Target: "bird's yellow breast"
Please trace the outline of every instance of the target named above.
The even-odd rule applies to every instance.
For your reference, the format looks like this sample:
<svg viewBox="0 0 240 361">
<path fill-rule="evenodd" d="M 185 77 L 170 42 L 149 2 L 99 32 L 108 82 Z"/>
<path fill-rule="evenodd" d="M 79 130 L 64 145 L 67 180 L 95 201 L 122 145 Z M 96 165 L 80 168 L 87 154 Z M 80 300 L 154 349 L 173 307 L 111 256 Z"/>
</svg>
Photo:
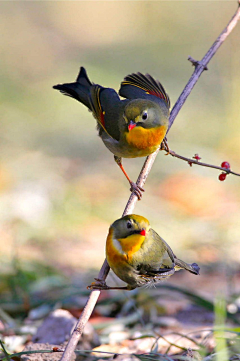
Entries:
<svg viewBox="0 0 240 361">
<path fill-rule="evenodd" d="M 113 270 L 117 267 L 122 265 L 127 262 L 131 262 L 132 257 L 141 247 L 146 237 L 139 234 L 134 234 L 127 237 L 126 238 L 114 239 L 113 233 L 113 229 L 110 229 L 107 239 L 106 248 L 106 255 L 109 265 Z"/>
<path fill-rule="evenodd" d="M 118 241 L 121 245 L 123 252 L 127 254 L 128 258 L 128 260 L 131 260 L 132 256 L 140 249 L 146 237 L 139 234 L 134 234 L 124 238 L 122 238 L 118 239 Z"/>
<path fill-rule="evenodd" d="M 140 150 L 145 150 L 147 151 L 146 155 L 151 153 L 156 150 L 162 141 L 165 135 L 167 130 L 167 125 L 162 125 L 164 126 L 154 127 L 156 128 L 146 129 L 142 127 L 138 126 L 137 126 L 131 130 L 131 131 L 126 134 L 126 139 L 129 145 L 130 145 Z"/>
</svg>

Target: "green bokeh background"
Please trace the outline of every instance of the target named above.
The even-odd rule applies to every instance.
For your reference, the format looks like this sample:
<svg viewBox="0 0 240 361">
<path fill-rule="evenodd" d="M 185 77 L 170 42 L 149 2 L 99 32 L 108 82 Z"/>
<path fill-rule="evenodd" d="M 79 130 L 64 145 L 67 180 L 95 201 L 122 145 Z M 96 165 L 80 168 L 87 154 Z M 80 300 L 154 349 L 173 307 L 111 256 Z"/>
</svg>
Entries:
<svg viewBox="0 0 240 361">
<path fill-rule="evenodd" d="M 1 115 L 0 172 L 0 254 L 3 268 L 7 267 L 16 255 L 22 261 L 40 261 L 60 268 L 83 270 L 100 267 L 104 258 L 105 240 L 109 225 L 116 219 L 120 217 L 129 196 L 129 186 L 113 160 L 113 156 L 105 147 L 97 135 L 95 121 L 83 105 L 51 89 L 54 84 L 73 81 L 76 77 L 80 66 L 85 66 L 92 82 L 119 89 L 120 83 L 127 74 L 138 71 L 150 74 L 161 81 L 168 93 L 173 106 L 194 69 L 187 60 L 189 54 L 196 59 L 201 59 L 231 18 L 237 6 L 235 1 L 56 1 L 0 2 L 1 55 L 0 60 Z M 137 204 L 134 212 L 146 216 L 154 228 L 172 247 L 177 255 L 187 261 L 211 265 L 217 262 L 233 265 L 239 263 L 240 213 L 240 177 L 228 176 L 225 182 L 219 182 L 217 170 L 188 165 L 161 152 L 158 156 L 145 187 L 146 191 L 142 201 Z M 209 65 L 209 71 L 204 72 L 177 118 L 168 136 L 169 147 L 182 155 L 191 157 L 198 152 L 204 162 L 220 165 L 223 160 L 229 161 L 233 170 L 240 173 L 240 119 L 239 110 L 240 88 L 240 23 L 219 50 Z M 124 166 L 132 179 L 136 179 L 144 160 L 140 159 L 124 160 Z"/>
</svg>

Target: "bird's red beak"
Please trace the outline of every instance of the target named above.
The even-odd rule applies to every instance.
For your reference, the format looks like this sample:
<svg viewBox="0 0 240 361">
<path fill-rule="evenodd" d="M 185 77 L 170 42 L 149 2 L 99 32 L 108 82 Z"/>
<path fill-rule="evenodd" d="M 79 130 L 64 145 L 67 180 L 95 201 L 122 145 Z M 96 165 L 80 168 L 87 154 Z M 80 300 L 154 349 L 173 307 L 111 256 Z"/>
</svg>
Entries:
<svg viewBox="0 0 240 361">
<path fill-rule="evenodd" d="M 140 235 L 145 236 L 146 234 L 146 230 L 144 229 L 142 229 L 140 233 Z"/>
<path fill-rule="evenodd" d="M 131 120 L 128 126 L 128 130 L 131 131 L 136 125 L 136 123 L 132 121 Z"/>
</svg>

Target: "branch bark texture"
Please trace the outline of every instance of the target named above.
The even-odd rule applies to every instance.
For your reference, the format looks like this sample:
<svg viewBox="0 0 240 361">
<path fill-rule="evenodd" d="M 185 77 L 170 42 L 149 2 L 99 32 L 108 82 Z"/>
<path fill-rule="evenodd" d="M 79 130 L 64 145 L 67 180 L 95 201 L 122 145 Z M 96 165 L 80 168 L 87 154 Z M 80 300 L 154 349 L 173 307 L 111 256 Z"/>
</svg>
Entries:
<svg viewBox="0 0 240 361">
<path fill-rule="evenodd" d="M 219 48 L 236 25 L 240 18 L 240 5 L 238 0 L 239 5 L 237 10 L 228 24 L 208 51 L 201 61 L 194 61 L 195 70 L 173 108 L 170 114 L 168 131 L 169 131 L 176 117 L 199 78 L 203 71 L 207 69 L 207 65 Z M 92 291 L 81 315 L 71 336 L 61 359 L 61 361 L 70 361 L 79 340 L 81 336 L 85 326 L 91 315 L 101 292 L 99 290 Z M 136 184 L 143 187 L 150 172 L 156 157 L 159 151 L 159 149 L 155 152 L 147 157 L 137 180 Z M 130 196 L 122 216 L 132 213 L 138 199 L 136 195 L 133 192 Z M 97 278 L 105 280 L 110 270 L 109 265 L 105 259 Z M 189 60 L 193 62 L 191 57 Z"/>
</svg>

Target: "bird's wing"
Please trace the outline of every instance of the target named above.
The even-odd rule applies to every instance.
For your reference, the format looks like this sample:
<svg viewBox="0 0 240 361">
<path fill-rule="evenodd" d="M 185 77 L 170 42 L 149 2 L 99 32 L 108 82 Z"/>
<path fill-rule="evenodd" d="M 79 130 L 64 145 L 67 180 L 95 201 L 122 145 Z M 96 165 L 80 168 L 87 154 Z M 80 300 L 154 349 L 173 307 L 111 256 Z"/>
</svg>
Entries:
<svg viewBox="0 0 240 361">
<path fill-rule="evenodd" d="M 155 232 L 152 228 L 151 230 L 153 239 L 159 243 L 162 243 L 163 244 L 165 249 L 167 253 L 167 254 L 173 263 L 174 265 L 175 261 L 175 256 L 171 248 L 163 238 L 159 236 L 157 232 Z"/>
<path fill-rule="evenodd" d="M 132 99 L 143 98 L 150 99 L 154 96 L 164 101 L 168 109 L 170 108 L 170 100 L 164 88 L 159 81 L 154 79 L 151 75 L 148 74 L 144 75 L 138 72 L 139 73 L 134 73 L 129 75 L 125 77 L 121 85 L 119 92 L 120 96 L 128 99 Z"/>
<path fill-rule="evenodd" d="M 136 254 L 132 256 L 132 264 L 136 271 L 142 274 L 151 275 L 164 273 L 174 269 L 175 265 L 174 259 L 174 255 L 171 249 L 161 237 L 151 228 L 150 228 L 148 232 L 146 240 L 144 241 L 140 250 Z"/>
<path fill-rule="evenodd" d="M 121 114 L 122 102 L 119 98 L 118 94 L 116 93 L 114 89 L 101 87 L 100 85 L 94 84 L 90 90 L 90 95 L 89 99 L 91 107 L 93 114 L 97 121 L 100 128 L 100 135 L 102 129 L 112 138 L 118 141 L 120 137 L 120 133 L 118 125 L 118 120 Z"/>
<path fill-rule="evenodd" d="M 141 275 L 146 275 L 146 277 L 156 276 L 157 277 L 168 277 L 176 271 L 180 269 L 184 269 L 194 274 L 198 275 L 200 270 L 199 266 L 195 263 L 189 264 L 177 258 L 174 254 L 170 246 L 151 228 L 150 228 L 148 233 L 149 237 L 145 246 L 145 241 L 143 244 L 141 257 L 137 257 L 134 265 L 137 272 Z M 139 258 L 142 262 L 137 262 Z"/>
<path fill-rule="evenodd" d="M 166 247 L 166 250 L 168 255 L 173 263 L 175 263 L 175 256 L 170 246 L 161 238 L 162 241 Z"/>
<path fill-rule="evenodd" d="M 174 254 L 170 246 L 154 231 L 157 237 L 158 236 L 164 244 L 166 248 L 167 253 L 170 258 L 175 265 L 175 270 L 184 269 L 194 274 L 199 275 L 200 267 L 195 263 L 189 264 L 177 258 Z M 163 263 L 164 265 L 164 260 Z"/>
</svg>

